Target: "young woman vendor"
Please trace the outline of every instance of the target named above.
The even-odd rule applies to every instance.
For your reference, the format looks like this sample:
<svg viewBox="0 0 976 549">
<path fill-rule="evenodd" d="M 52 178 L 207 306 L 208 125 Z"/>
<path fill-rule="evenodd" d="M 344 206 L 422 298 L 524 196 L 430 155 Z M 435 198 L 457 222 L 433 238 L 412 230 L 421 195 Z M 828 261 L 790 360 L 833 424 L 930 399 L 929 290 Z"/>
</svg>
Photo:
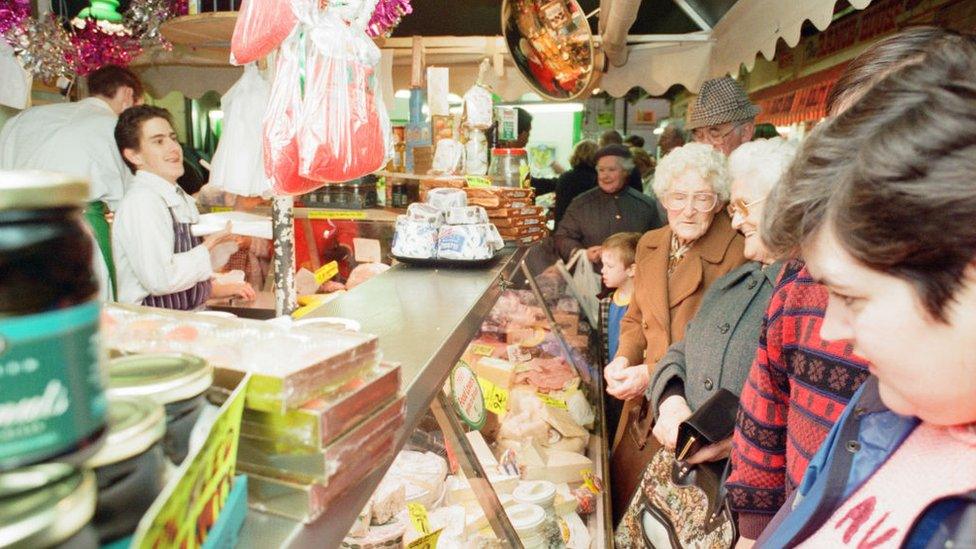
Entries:
<svg viewBox="0 0 976 549">
<path fill-rule="evenodd" d="M 119 288 L 118 299 L 122 302 L 179 310 L 201 309 L 209 298 L 238 296 L 247 299 L 254 299 L 254 289 L 248 283 L 214 284 L 212 279 L 216 256 L 215 249 L 221 243 L 233 241 L 229 231 L 222 231 L 201 240 L 191 234 L 191 225 L 199 221 L 199 213 L 194 200 L 177 185 L 177 180 L 184 172 L 182 151 L 173 128 L 169 111 L 153 106 L 135 106 L 121 113 L 115 129 L 115 140 L 126 164 L 135 176 L 116 213 L 112 233 Z"/>
</svg>

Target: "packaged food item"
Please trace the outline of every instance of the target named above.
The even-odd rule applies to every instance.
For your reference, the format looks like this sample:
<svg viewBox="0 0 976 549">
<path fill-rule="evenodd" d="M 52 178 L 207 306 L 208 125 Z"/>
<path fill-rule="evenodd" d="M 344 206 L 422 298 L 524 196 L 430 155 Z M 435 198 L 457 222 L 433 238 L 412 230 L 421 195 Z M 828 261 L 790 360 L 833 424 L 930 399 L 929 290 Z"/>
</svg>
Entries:
<svg viewBox="0 0 976 549">
<path fill-rule="evenodd" d="M 438 227 L 426 222 L 410 220 L 405 216 L 398 216 L 393 241 L 391 247 L 394 256 L 423 259 L 437 257 Z"/>
<path fill-rule="evenodd" d="M 289 0 L 243 0 L 240 11 L 236 20 L 231 42 L 230 63 L 236 65 L 242 65 L 262 59 L 279 46 L 298 24 Z"/>
<path fill-rule="evenodd" d="M 96 500 L 96 483 L 94 473 L 61 463 L 48 463 L 27 467 L 0 474 L 0 501 L 2 505 L 2 520 L 0 528 L 0 546 L 32 548 L 49 547 L 69 547 L 73 549 L 95 549 L 99 547 L 98 537 L 90 522 L 95 512 Z"/>
<path fill-rule="evenodd" d="M 397 480 L 403 483 L 406 491 L 405 501 L 421 503 L 429 509 L 434 508 L 436 503 L 443 499 L 446 489 L 446 481 L 448 469 L 446 460 L 442 457 L 431 452 L 420 452 L 405 450 L 399 453 L 384 478 Z"/>
<path fill-rule="evenodd" d="M 494 219 L 496 218 L 519 217 L 542 216 L 543 212 L 542 207 L 536 206 L 526 206 L 521 208 L 488 208 L 487 210 L 490 218 Z"/>
<path fill-rule="evenodd" d="M 486 188 L 472 187 L 463 189 L 469 198 L 488 198 L 499 197 L 512 200 L 517 199 L 528 199 L 534 197 L 534 191 L 529 189 L 502 187 L 490 187 Z"/>
<path fill-rule="evenodd" d="M 548 480 L 555 483 L 578 483 L 582 481 L 581 471 L 592 470 L 593 464 L 591 459 L 579 453 L 561 450 L 547 450 L 547 461 L 545 467 L 528 467 L 523 477 L 526 480 Z"/>
<path fill-rule="evenodd" d="M 516 238 L 520 237 L 545 234 L 546 229 L 540 225 L 528 225 L 530 226 L 508 227 L 501 227 L 498 229 L 500 234 L 505 238 Z"/>
<path fill-rule="evenodd" d="M 97 450 L 105 430 L 106 402 L 102 386 L 101 363 L 105 356 L 100 346 L 98 286 L 93 267 L 90 230 L 83 225 L 81 211 L 88 199 L 89 185 L 83 180 L 44 172 L 0 172 L 0 242 L 4 243 L 0 256 L 4 277 L 0 287 L 0 386 L 0 409 L 5 410 L 0 425 L 0 471 L 53 459 L 79 464 Z"/>
<path fill-rule="evenodd" d="M 452 225 L 463 225 L 484 224 L 488 224 L 488 217 L 484 208 L 479 206 L 468 206 L 464 207 L 455 207 L 447 210 L 446 215 L 447 224 Z"/>
<path fill-rule="evenodd" d="M 464 104 L 464 110 L 463 117 L 465 126 L 477 130 L 486 130 L 492 125 L 493 119 L 493 104 L 491 92 L 481 85 L 477 84 L 467 90 L 463 96 Z"/>
<path fill-rule="evenodd" d="M 400 365 L 393 363 L 384 363 L 357 377 L 330 394 L 312 400 L 297 409 L 282 414 L 245 409 L 242 418 L 241 433 L 247 436 L 279 441 L 284 444 L 322 448 L 326 447 L 378 409 L 388 404 L 398 393 L 400 385 Z"/>
<path fill-rule="evenodd" d="M 409 205 L 407 209 L 407 217 L 411 220 L 431 225 L 438 228 L 445 223 L 445 212 L 431 205 L 417 202 Z"/>
<path fill-rule="evenodd" d="M 515 386 L 516 380 L 516 365 L 509 361 L 497 358 L 489 357 L 481 357 L 476 361 L 471 363 L 472 369 L 476 372 L 478 376 L 487 380 L 499 387 L 508 390 Z"/>
<path fill-rule="evenodd" d="M 406 505 L 406 493 L 404 485 L 401 481 L 390 478 L 384 478 L 373 494 L 368 504 L 370 511 L 371 523 L 378 525 L 390 522 Z"/>
<path fill-rule="evenodd" d="M 467 195 L 465 190 L 450 188 L 435 188 L 427 192 L 427 203 L 441 210 L 446 211 L 456 207 L 466 207 L 468 204 Z"/>
<path fill-rule="evenodd" d="M 190 434 L 204 404 L 206 392 L 213 382 L 213 368 L 206 361 L 194 356 L 182 354 L 149 354 L 115 358 L 108 363 L 108 393 L 110 397 L 127 397 L 147 399 L 165 407 L 166 431 L 162 445 L 168 458 L 175 464 L 181 463 L 188 452 Z"/>
<path fill-rule="evenodd" d="M 477 260 L 490 259 L 494 253 L 494 245 L 489 241 L 490 235 L 490 225 L 484 224 L 476 224 L 474 225 L 445 225 L 439 230 L 437 244 L 437 257 L 441 259 L 464 260 Z"/>
<path fill-rule="evenodd" d="M 559 522 L 561 532 L 562 542 L 567 549 L 589 549 L 591 546 L 591 536 L 588 528 L 578 514 L 574 513 L 570 513 L 560 517 Z"/>
<path fill-rule="evenodd" d="M 163 406 L 145 397 L 139 398 L 109 397 L 109 432 L 106 443 L 85 465 L 95 471 L 98 489 L 97 505 L 93 521 L 100 541 L 106 543 L 131 535 L 165 485 L 165 457 L 161 443 L 166 431 L 166 421 Z"/>
<path fill-rule="evenodd" d="M 479 130 L 469 130 L 467 136 L 467 140 L 464 145 L 465 149 L 464 162 L 464 173 L 468 175 L 485 175 L 488 170 L 488 146 L 487 139 L 483 131 Z"/>
<path fill-rule="evenodd" d="M 522 481 L 511 494 L 519 504 L 538 505 L 545 513 L 545 521 L 542 527 L 542 535 L 545 539 L 545 547 L 558 547 L 561 543 L 561 534 L 555 509 L 556 487 L 554 483 L 544 480 L 537 481 Z"/>
<path fill-rule="evenodd" d="M 432 172 L 436 174 L 458 174 L 462 172 L 464 153 L 464 147 L 461 143 L 450 138 L 445 138 L 437 141 L 432 167 Z"/>
<path fill-rule="evenodd" d="M 469 196 L 467 202 L 472 205 L 477 205 L 482 206 L 489 210 L 495 208 L 516 209 L 528 207 L 533 205 L 532 198 L 513 198 L 502 195 L 493 195 L 489 196 Z"/>
<path fill-rule="evenodd" d="M 522 216 L 524 217 L 510 216 L 512 217 L 496 218 L 492 218 L 492 223 L 499 228 L 515 228 L 527 226 L 540 226 L 545 222 L 538 216 Z"/>
</svg>

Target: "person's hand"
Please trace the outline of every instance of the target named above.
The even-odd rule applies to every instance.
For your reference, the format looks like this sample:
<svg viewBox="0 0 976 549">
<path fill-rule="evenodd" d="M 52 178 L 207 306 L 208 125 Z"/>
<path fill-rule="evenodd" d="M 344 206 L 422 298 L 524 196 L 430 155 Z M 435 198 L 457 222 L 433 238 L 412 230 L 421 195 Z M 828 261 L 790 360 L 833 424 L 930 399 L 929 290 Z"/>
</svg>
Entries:
<svg viewBox="0 0 976 549">
<path fill-rule="evenodd" d="M 756 541 L 748 538 L 740 537 L 738 541 L 735 546 L 735 549 L 751 549 L 755 545 Z"/>
<path fill-rule="evenodd" d="M 557 161 L 553 161 L 551 165 L 552 170 L 555 174 L 560 175 L 566 171 L 566 168 L 563 166 Z"/>
<path fill-rule="evenodd" d="M 611 375 L 608 381 L 608 393 L 621 400 L 627 400 L 644 395 L 650 382 L 650 375 L 646 364 L 638 364 L 638 365 L 625 368 Z"/>
<path fill-rule="evenodd" d="M 231 223 L 228 221 L 225 228 L 204 238 L 202 243 L 210 252 L 217 246 L 225 242 L 230 241 L 235 239 L 235 236 L 231 234 Z"/>
<path fill-rule="evenodd" d="M 629 366 L 629 360 L 625 357 L 621 356 L 614 359 L 604 367 L 604 376 L 606 383 L 608 392 L 613 379 L 615 381 L 620 372 Z"/>
<path fill-rule="evenodd" d="M 228 282 L 222 283 L 214 282 L 212 285 L 212 298 L 231 298 L 238 297 L 246 301 L 253 301 L 256 297 L 256 293 L 252 286 L 246 282 Z"/>
<path fill-rule="evenodd" d="M 730 437 L 716 443 L 711 444 L 700 449 L 685 461 L 691 465 L 707 462 L 717 461 L 729 457 L 731 452 L 732 444 L 732 439 Z"/>
<path fill-rule="evenodd" d="M 677 442 L 678 430 L 679 425 L 685 420 L 693 414 L 684 397 L 679 395 L 672 395 L 659 404 L 658 414 L 658 418 L 653 428 L 652 432 L 656 439 L 665 447 L 674 451 Z"/>
<path fill-rule="evenodd" d="M 602 246 L 598 245 L 596 246 L 592 246 L 586 249 L 587 259 L 592 263 L 599 263 L 601 259 Z"/>
</svg>

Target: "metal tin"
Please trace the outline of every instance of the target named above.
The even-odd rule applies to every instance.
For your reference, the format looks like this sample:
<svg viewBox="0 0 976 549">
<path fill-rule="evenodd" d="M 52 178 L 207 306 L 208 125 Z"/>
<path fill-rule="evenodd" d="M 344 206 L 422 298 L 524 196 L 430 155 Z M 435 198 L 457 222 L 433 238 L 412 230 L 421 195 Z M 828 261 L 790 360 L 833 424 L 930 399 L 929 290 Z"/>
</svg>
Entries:
<svg viewBox="0 0 976 549">
<path fill-rule="evenodd" d="M 32 170 L 22 171 L 0 171 L 0 210 L 29 209 L 41 209 L 82 206 L 87 202 L 89 193 L 89 184 L 82 179 L 58 173 Z"/>
<path fill-rule="evenodd" d="M 213 382 L 213 368 L 204 360 L 194 356 L 174 353 L 124 356 L 110 361 L 108 367 L 109 378 L 108 393 L 110 397 L 124 397 L 147 398 L 165 407 L 166 417 L 166 433 L 163 444 L 166 455 L 175 463 L 180 464 L 187 454 L 190 434 L 204 403 L 204 394 Z"/>
<path fill-rule="evenodd" d="M 165 483 L 165 459 L 160 442 L 166 430 L 164 411 L 161 405 L 147 399 L 109 397 L 109 432 L 105 446 L 85 464 L 95 470 L 98 487 L 97 507 L 93 523 L 103 543 L 124 537 L 134 532 L 140 520 L 161 491 Z"/>
<path fill-rule="evenodd" d="M 76 549 L 93 549 L 98 547 L 98 539 L 89 524 L 95 510 L 96 484 L 93 473 L 59 463 L 47 463 L 0 474 L 0 547 L 16 549 L 35 549 L 55 546 Z"/>
</svg>

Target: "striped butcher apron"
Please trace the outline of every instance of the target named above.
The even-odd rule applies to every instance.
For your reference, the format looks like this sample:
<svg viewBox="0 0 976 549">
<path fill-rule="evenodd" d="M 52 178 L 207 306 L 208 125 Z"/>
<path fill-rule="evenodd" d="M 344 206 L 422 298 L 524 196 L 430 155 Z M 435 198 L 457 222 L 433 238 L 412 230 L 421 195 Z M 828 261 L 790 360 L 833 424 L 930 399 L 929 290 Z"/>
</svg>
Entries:
<svg viewBox="0 0 976 549">
<path fill-rule="evenodd" d="M 185 290 L 165 295 L 150 295 L 143 299 L 142 305 L 161 308 L 187 311 L 201 308 L 210 296 L 211 292 L 211 280 L 199 281 L 193 286 Z M 191 234 L 191 223 L 181 223 L 177 221 L 171 209 L 167 208 L 173 221 L 174 241 L 174 253 L 186 253 L 201 243 L 202 239 Z"/>
</svg>

